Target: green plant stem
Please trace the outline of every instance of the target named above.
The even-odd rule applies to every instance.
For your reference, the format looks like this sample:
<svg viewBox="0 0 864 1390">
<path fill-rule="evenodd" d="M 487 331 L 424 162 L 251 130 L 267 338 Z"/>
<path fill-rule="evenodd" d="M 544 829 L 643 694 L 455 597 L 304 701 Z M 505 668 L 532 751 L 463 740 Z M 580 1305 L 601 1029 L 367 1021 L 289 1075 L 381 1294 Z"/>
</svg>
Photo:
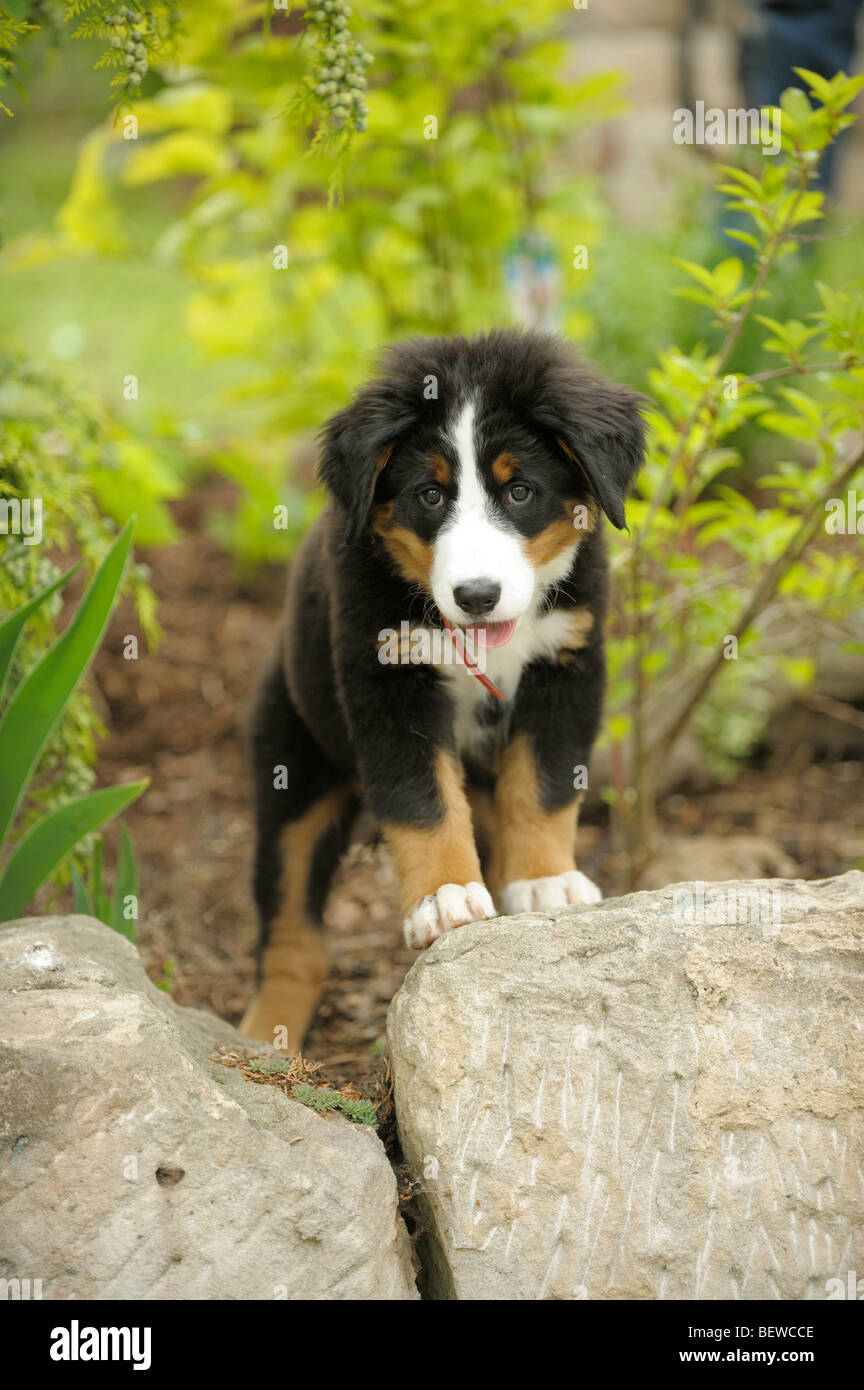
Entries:
<svg viewBox="0 0 864 1390">
<path fill-rule="evenodd" d="M 841 471 L 835 476 L 801 519 L 800 524 L 783 550 L 767 570 L 758 586 L 734 623 L 729 635 L 739 639 L 746 633 L 774 595 L 784 576 L 810 543 L 824 519 L 826 504 L 846 487 L 864 462 L 864 443 Z M 725 661 L 722 646 L 710 658 L 670 728 L 650 745 L 647 756 L 653 762 L 667 757 L 690 718 L 693 710 L 706 693 Z"/>
<path fill-rule="evenodd" d="M 748 297 L 736 314 L 719 349 L 712 374 L 681 430 L 678 443 L 670 454 L 659 483 L 652 496 L 640 532 L 649 534 L 653 520 L 680 463 L 687 453 L 692 433 L 705 409 L 710 408 L 716 415 L 715 394 L 716 386 L 738 343 L 744 328 L 760 296 L 762 289 L 794 227 L 795 213 L 810 184 L 811 172 L 801 167 L 799 186 L 784 218 L 772 230 L 764 246 Z M 723 659 L 722 649 L 700 679 L 683 714 L 677 721 L 670 736 L 658 747 L 656 742 L 646 749 L 644 730 L 647 688 L 644 676 L 644 652 L 648 639 L 647 622 L 640 618 L 638 634 L 634 643 L 633 761 L 632 778 L 637 795 L 636 824 L 643 852 L 651 856 L 655 809 L 648 785 L 648 769 L 656 765 L 655 758 L 667 755 L 689 719 L 694 708 L 709 687 Z M 689 502 L 699 452 L 690 464 L 690 477 L 683 496 Z M 756 601 L 774 567 L 752 597 Z M 668 562 L 671 546 L 671 542 L 664 547 L 663 558 Z M 634 535 L 633 554 L 638 550 L 638 540 Z M 634 573 L 638 575 L 639 563 L 636 559 Z M 683 508 L 674 508 L 679 517 Z M 776 583 L 785 571 L 784 564 Z M 636 868 L 634 857 L 630 869 Z"/>
<path fill-rule="evenodd" d="M 748 383 L 760 383 L 785 378 L 790 376 L 816 374 L 823 372 L 830 372 L 850 370 L 858 365 L 857 359 L 852 358 L 839 361 L 809 364 L 790 365 L 747 376 L 744 380 Z"/>
<path fill-rule="evenodd" d="M 749 296 L 737 313 L 718 352 L 713 374 L 680 431 L 679 443 L 669 456 L 661 478 L 650 501 L 642 529 L 648 533 L 657 509 L 685 452 L 692 432 L 703 410 L 711 399 L 717 380 L 722 374 L 738 342 L 768 276 L 776 263 L 782 247 L 791 234 L 794 216 L 802 198 L 809 188 L 810 176 L 804 169 L 798 190 L 785 218 L 772 232 L 759 259 L 759 268 L 751 286 Z"/>
</svg>

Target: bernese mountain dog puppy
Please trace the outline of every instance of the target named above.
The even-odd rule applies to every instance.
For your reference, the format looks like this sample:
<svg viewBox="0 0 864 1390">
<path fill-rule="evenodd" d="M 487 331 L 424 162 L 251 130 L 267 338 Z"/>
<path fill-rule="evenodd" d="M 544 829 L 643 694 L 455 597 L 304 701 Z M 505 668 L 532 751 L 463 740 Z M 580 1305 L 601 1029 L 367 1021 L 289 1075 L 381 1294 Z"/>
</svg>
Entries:
<svg viewBox="0 0 864 1390">
<path fill-rule="evenodd" d="M 252 723 L 257 832 L 254 889 L 261 925 L 259 988 L 240 1026 L 245 1034 L 294 1051 L 302 1043 L 327 974 L 327 950 L 320 924 L 327 890 L 361 802 L 379 821 L 400 881 L 405 940 L 418 949 L 466 923 L 498 915 L 600 900 L 599 890 L 575 866 L 578 803 L 603 704 L 607 568 L 600 512 L 618 529 L 625 525 L 624 497 L 643 457 L 643 425 L 638 394 L 600 379 L 556 337 L 503 329 L 476 338 L 416 338 L 387 349 L 379 375 L 324 427 L 320 473 L 331 499 L 294 560 L 280 639 L 259 691 Z"/>
</svg>

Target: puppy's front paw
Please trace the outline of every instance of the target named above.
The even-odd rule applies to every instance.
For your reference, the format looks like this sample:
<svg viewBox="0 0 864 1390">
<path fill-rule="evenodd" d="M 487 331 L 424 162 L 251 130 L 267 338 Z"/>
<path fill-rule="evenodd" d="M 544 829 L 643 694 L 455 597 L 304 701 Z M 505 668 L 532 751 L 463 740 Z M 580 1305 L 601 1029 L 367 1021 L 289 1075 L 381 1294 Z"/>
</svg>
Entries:
<svg viewBox="0 0 864 1390">
<path fill-rule="evenodd" d="M 444 884 L 433 894 L 428 895 L 420 901 L 403 922 L 404 937 L 407 945 L 415 949 L 422 949 L 447 932 L 469 922 L 496 917 L 497 911 L 489 893 L 482 883 L 473 882 L 466 885 Z"/>
<path fill-rule="evenodd" d="M 503 912 L 508 915 L 580 904 L 596 903 L 602 900 L 602 894 L 597 886 L 583 873 L 574 869 L 556 876 L 517 880 L 506 886 L 499 896 Z"/>
</svg>

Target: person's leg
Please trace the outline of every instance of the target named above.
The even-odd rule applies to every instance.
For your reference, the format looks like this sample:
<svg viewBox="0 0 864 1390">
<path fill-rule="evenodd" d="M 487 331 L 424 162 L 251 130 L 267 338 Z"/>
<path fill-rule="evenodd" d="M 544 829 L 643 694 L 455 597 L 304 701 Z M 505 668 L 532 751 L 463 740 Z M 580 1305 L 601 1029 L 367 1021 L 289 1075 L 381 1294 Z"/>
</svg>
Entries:
<svg viewBox="0 0 864 1390">
<path fill-rule="evenodd" d="M 787 87 L 803 85 L 792 68 L 802 66 L 830 79 L 838 70 L 851 71 L 855 54 L 856 25 L 864 0 L 750 0 L 754 14 L 752 31 L 743 37 L 740 53 L 740 71 L 747 106 L 777 105 L 781 94 Z M 825 154 L 821 166 L 821 187 L 828 193 L 832 192 L 836 171 L 836 142 Z"/>
</svg>

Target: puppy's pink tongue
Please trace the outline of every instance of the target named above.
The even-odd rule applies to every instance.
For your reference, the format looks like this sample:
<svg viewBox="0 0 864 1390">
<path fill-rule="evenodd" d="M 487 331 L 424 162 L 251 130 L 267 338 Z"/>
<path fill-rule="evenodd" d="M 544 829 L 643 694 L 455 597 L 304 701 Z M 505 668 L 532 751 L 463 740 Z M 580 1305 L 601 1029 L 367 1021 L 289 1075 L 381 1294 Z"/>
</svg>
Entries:
<svg viewBox="0 0 864 1390">
<path fill-rule="evenodd" d="M 504 646 L 512 637 L 516 627 L 516 620 L 474 626 L 468 629 L 474 642 L 484 641 L 487 649 Z"/>
</svg>

